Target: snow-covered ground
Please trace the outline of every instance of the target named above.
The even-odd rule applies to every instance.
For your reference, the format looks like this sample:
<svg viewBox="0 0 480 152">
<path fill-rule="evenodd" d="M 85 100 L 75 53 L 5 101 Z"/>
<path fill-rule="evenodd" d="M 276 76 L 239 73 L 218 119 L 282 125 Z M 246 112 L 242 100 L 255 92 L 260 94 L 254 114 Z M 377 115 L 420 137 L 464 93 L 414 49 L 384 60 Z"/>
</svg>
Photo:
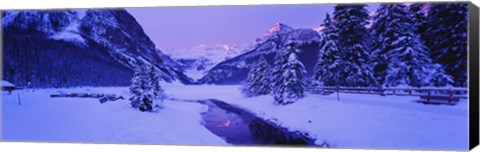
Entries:
<svg viewBox="0 0 480 152">
<path fill-rule="evenodd" d="M 337 101 L 336 94 L 326 96 L 309 94 L 304 98 L 292 104 L 284 106 L 277 106 L 273 104 L 273 96 L 263 96 L 251 98 L 244 98 L 239 91 L 239 86 L 216 86 L 212 85 L 202 86 L 190 86 L 164 85 L 167 92 L 170 96 L 186 99 L 206 99 L 213 98 L 234 104 L 249 110 L 264 118 L 274 122 L 293 131 L 308 133 L 310 137 L 315 138 L 317 144 L 327 143 L 331 146 L 339 148 L 361 148 L 384 149 L 406 149 L 429 150 L 468 150 L 468 101 L 462 99 L 456 106 L 440 105 L 426 105 L 415 102 L 419 97 L 401 96 L 388 96 L 384 97 L 379 95 L 340 94 L 340 101 Z"/>
<path fill-rule="evenodd" d="M 196 103 L 191 103 L 165 100 L 165 107 L 157 113 L 140 112 L 131 108 L 128 100 L 118 100 L 113 102 L 107 102 L 101 105 L 98 99 L 90 98 L 50 98 L 50 94 L 59 93 L 59 89 L 43 89 L 39 90 L 29 90 L 15 91 L 11 94 L 2 92 L 2 140 L 11 141 L 67 142 L 102 143 L 156 144 L 209 145 L 226 145 L 227 143 L 220 138 L 209 131 L 201 124 L 202 120 L 201 113 L 206 111 L 209 107 Z M 92 88 L 60 89 L 65 93 L 72 92 L 87 93 L 85 92 L 100 93 L 112 93 L 121 95 L 128 99 L 128 88 L 124 87 L 117 88 Z M 19 106 L 18 99 L 19 95 L 21 103 Z"/>
<path fill-rule="evenodd" d="M 304 98 L 292 104 L 284 106 L 275 106 L 271 96 L 263 96 L 251 98 L 243 97 L 239 91 L 239 86 L 217 86 L 213 85 L 193 86 L 186 86 L 175 84 L 163 84 L 167 95 L 174 98 L 195 100 L 206 99 L 218 99 L 241 107 L 293 131 L 308 133 L 310 137 L 316 139 L 317 144 L 325 143 L 337 148 L 405 149 L 430 150 L 467 150 L 468 144 L 468 107 L 467 100 L 461 100 L 457 106 L 439 105 L 426 105 L 414 102 L 419 97 L 390 96 L 347 94 L 340 94 L 340 102 L 336 98 L 336 94 L 326 96 L 309 94 Z M 31 90 L 15 91 L 10 95 L 3 93 L 2 106 L 2 124 L 3 140 L 16 141 L 80 142 L 97 143 L 118 143 L 204 145 L 223 145 L 228 144 L 201 125 L 202 120 L 201 113 L 207 111 L 208 107 L 201 104 L 166 100 L 165 108 L 157 113 L 148 113 L 140 112 L 130 108 L 128 100 L 121 100 L 100 104 L 98 99 L 88 98 L 50 98 L 49 94 L 58 93 L 58 89 L 42 89 L 40 90 Z M 114 93 L 128 98 L 128 88 L 78 88 L 76 89 L 62 89 L 64 93 L 75 92 Z M 21 105 L 18 104 L 18 94 L 20 94 Z"/>
</svg>

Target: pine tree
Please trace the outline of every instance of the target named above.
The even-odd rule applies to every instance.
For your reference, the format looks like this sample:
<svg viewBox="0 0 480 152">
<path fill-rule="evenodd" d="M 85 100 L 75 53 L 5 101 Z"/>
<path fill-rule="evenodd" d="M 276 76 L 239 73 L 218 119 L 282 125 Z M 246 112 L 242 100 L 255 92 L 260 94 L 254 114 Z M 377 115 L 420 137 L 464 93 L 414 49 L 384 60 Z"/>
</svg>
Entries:
<svg viewBox="0 0 480 152">
<path fill-rule="evenodd" d="M 130 99 L 132 107 L 141 111 L 151 111 L 153 108 L 153 101 L 152 88 L 148 79 L 146 68 L 140 67 L 140 66 L 136 68 L 134 75 L 131 81 L 133 83 L 130 87 L 130 92 L 132 96 Z"/>
<path fill-rule="evenodd" d="M 449 75 L 453 76 L 455 86 L 467 87 L 467 45 L 468 7 L 468 3 L 464 2 L 453 2 L 451 3 L 438 3 L 432 4 L 431 8 L 428 14 L 428 46 L 431 50 L 431 56 L 434 61 L 440 63 Z"/>
<path fill-rule="evenodd" d="M 372 53 L 372 64 L 374 72 L 374 75 L 377 81 L 380 85 L 384 83 L 387 72 L 387 66 L 390 61 L 388 54 L 390 50 L 388 44 L 392 41 L 390 37 L 395 36 L 399 32 L 393 29 L 398 29 L 398 25 L 389 24 L 392 20 L 390 12 L 387 5 L 380 5 L 377 11 L 376 9 L 376 14 L 373 18 L 373 23 L 371 27 L 371 31 L 373 38 L 371 45 Z"/>
<path fill-rule="evenodd" d="M 426 44 L 427 38 L 428 40 L 427 33 L 427 26 L 428 28 L 427 21 L 427 15 L 424 11 L 425 3 L 414 3 L 410 5 L 409 4 L 410 17 L 413 21 L 413 23 L 415 27 L 416 28 L 415 33 L 419 34 L 422 41 L 422 42 Z"/>
<path fill-rule="evenodd" d="M 372 86 L 377 84 L 373 75 L 373 71 L 371 67 L 370 54 L 367 44 L 370 38 L 370 34 L 366 27 L 365 27 L 368 22 L 369 15 L 367 10 L 365 9 L 365 5 L 361 4 L 362 5 L 337 5 L 334 10 L 334 15 L 335 25 L 339 30 L 338 34 L 339 40 L 338 45 L 342 55 L 342 64 L 340 65 L 339 84 L 337 85 L 346 86 Z"/>
<path fill-rule="evenodd" d="M 437 75 L 432 75 L 430 69 L 434 65 L 429 57 L 428 49 L 421 40 L 419 35 L 415 33 L 416 29 L 410 13 L 406 10 L 406 6 L 402 4 L 382 4 L 377 11 L 377 14 L 374 18 L 374 23 L 372 27 L 373 33 L 375 40 L 373 55 L 375 68 L 378 81 L 384 86 L 390 87 L 392 86 L 405 85 L 418 87 L 430 85 L 435 77 L 437 77 L 442 80 L 446 80 L 441 77 L 449 77 L 443 73 L 438 73 L 442 71 L 437 69 Z M 439 84 L 448 82 L 438 82 Z"/>
<path fill-rule="evenodd" d="M 141 111 L 152 111 L 156 108 L 162 107 L 162 102 L 164 98 L 164 91 L 161 87 L 159 82 L 161 79 L 152 66 L 148 65 L 140 65 L 136 67 L 135 73 L 131 81 L 133 83 L 130 87 L 130 92 L 132 96 L 130 99 L 132 107 Z"/>
<path fill-rule="evenodd" d="M 323 25 L 323 29 L 321 34 L 322 38 L 321 47 L 319 51 L 318 58 L 314 71 L 313 75 L 312 80 L 313 85 L 330 86 L 336 86 L 339 82 L 338 83 L 339 70 L 341 63 L 341 53 L 338 47 L 338 30 L 335 25 L 333 25 L 329 15 L 327 12 Z"/>
<path fill-rule="evenodd" d="M 427 86 L 430 80 L 428 71 L 428 67 L 431 66 L 431 61 L 425 53 L 426 48 L 421 48 L 423 45 L 419 44 L 420 40 L 411 40 L 405 40 L 404 45 L 400 46 L 391 52 L 390 58 L 395 58 L 387 65 L 385 80 L 383 84 L 388 87 L 396 86 L 401 85 L 405 85 L 417 87 Z"/>
<path fill-rule="evenodd" d="M 284 50 L 277 54 L 276 59 L 275 67 L 273 72 L 273 76 L 271 80 L 272 84 L 272 94 L 274 95 L 275 103 L 280 105 L 284 105 L 292 103 L 299 99 L 304 97 L 304 91 L 305 87 L 304 76 L 306 72 L 304 65 L 298 59 L 297 52 L 300 51 L 296 49 L 293 42 L 289 42 Z"/>
<path fill-rule="evenodd" d="M 257 64 L 252 67 L 249 72 L 246 85 L 242 90 L 245 95 L 249 97 L 261 95 L 265 95 L 270 93 L 270 82 L 269 78 L 270 74 L 270 67 L 262 55 L 258 61 Z"/>
<path fill-rule="evenodd" d="M 150 84 L 152 87 L 153 98 L 155 102 L 154 102 L 156 106 L 160 106 L 161 107 L 163 103 L 162 103 L 165 97 L 164 90 L 161 86 L 160 83 L 161 79 L 162 80 L 164 79 L 159 75 L 157 70 L 154 70 L 156 69 L 152 67 L 147 69 L 150 71 L 147 74 L 150 80 Z"/>
</svg>

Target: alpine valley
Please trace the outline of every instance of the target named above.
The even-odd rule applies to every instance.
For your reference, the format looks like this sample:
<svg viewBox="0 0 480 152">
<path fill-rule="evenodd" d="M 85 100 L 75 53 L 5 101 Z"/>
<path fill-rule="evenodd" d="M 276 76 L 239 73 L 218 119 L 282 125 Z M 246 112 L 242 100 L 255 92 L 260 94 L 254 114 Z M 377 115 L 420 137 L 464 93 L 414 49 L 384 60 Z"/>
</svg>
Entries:
<svg viewBox="0 0 480 152">
<path fill-rule="evenodd" d="M 171 49 L 164 51 L 158 49 L 133 16 L 123 9 L 107 10 L 77 9 L 73 10 L 12 11 L 6 11 L 2 13 L 2 27 L 4 34 L 5 54 L 4 79 L 20 86 L 27 87 L 61 87 L 84 86 L 125 86 L 130 84 L 130 80 L 137 65 L 145 64 L 154 66 L 157 71 L 161 73 L 163 79 L 168 82 L 177 81 L 184 84 L 239 84 L 246 80 L 249 69 L 261 56 L 265 57 L 268 63 L 273 65 L 274 58 L 280 48 L 290 41 L 294 42 L 302 52 L 299 54 L 299 58 L 306 66 L 307 74 L 311 75 L 318 57 L 310 54 L 318 54 L 320 39 L 318 32 L 312 29 L 295 29 L 283 23 L 277 23 L 263 35 L 251 42 L 236 46 L 219 45 L 209 46 L 203 44 L 183 49 Z"/>
</svg>

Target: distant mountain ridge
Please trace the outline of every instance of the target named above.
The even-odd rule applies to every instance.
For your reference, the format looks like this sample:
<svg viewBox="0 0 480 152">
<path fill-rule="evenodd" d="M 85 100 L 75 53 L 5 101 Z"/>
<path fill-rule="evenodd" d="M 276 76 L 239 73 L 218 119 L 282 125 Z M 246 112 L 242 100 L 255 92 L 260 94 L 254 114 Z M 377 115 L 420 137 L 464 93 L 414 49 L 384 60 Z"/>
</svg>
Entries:
<svg viewBox="0 0 480 152">
<path fill-rule="evenodd" d="M 276 23 L 273 27 L 266 32 L 254 45 L 244 53 L 225 61 L 221 62 L 213 67 L 207 74 L 199 80 L 199 83 L 206 84 L 241 84 L 247 77 L 247 75 L 251 66 L 256 63 L 261 56 L 265 57 L 268 63 L 273 67 L 274 58 L 278 51 L 284 47 L 287 42 L 294 42 L 297 47 L 303 51 L 299 54 L 299 58 L 307 68 L 307 75 L 311 75 L 316 62 L 321 38 L 317 31 L 310 29 L 295 29 L 283 23 Z"/>
<path fill-rule="evenodd" d="M 236 56 L 242 53 L 252 45 L 251 43 L 247 43 L 240 45 L 233 45 L 231 46 L 224 44 L 209 45 L 203 44 L 186 48 L 178 49 L 170 49 L 162 50 L 163 54 L 167 55 L 180 65 L 184 74 L 194 79 L 199 79 L 204 76 L 207 71 L 217 64 L 223 61 L 227 60 Z"/>
</svg>

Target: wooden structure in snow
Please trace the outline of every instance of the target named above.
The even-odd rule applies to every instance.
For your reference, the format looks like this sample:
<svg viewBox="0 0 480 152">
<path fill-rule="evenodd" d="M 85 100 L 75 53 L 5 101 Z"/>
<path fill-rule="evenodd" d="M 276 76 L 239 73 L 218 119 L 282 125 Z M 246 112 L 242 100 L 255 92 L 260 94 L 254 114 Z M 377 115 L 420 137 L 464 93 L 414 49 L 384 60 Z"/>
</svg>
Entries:
<svg viewBox="0 0 480 152">
<path fill-rule="evenodd" d="M 10 93 L 17 88 L 16 87 L 14 84 L 13 84 L 5 80 L 2 80 L 1 83 L 1 87 L 2 91 L 5 90 L 3 91 L 8 91 Z"/>
<path fill-rule="evenodd" d="M 115 94 L 109 94 L 91 93 L 60 93 L 58 94 L 51 94 L 50 96 L 51 98 L 58 97 L 71 97 L 88 98 L 100 98 L 100 103 L 104 103 L 108 101 L 113 101 L 120 100 L 120 99 L 124 100 L 124 97 L 122 96 L 118 96 Z"/>
<path fill-rule="evenodd" d="M 417 101 L 426 104 L 444 104 L 455 105 L 461 99 L 468 99 L 468 88 L 457 88 L 453 87 L 449 88 L 427 87 L 394 87 L 390 88 L 368 87 L 339 87 L 321 86 L 318 87 L 309 87 L 305 90 L 312 94 L 316 94 L 327 95 L 331 94 L 335 92 L 345 93 L 360 94 L 376 94 L 384 96 L 390 95 L 405 96 L 418 96 L 421 98 Z"/>
</svg>

